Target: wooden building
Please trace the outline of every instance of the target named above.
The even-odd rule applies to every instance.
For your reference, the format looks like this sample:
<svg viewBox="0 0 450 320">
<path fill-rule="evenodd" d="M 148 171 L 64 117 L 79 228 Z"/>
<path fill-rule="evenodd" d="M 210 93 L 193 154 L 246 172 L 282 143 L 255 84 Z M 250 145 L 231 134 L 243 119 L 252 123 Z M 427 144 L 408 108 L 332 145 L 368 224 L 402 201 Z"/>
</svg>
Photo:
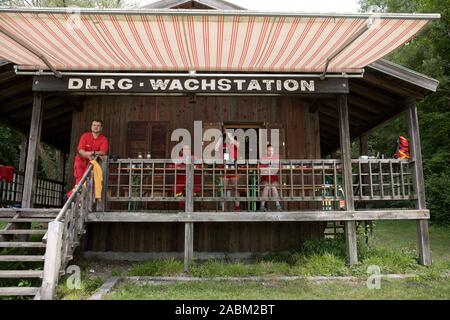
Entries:
<svg viewBox="0 0 450 320">
<path fill-rule="evenodd" d="M 139 11 L 85 9 L 70 21 L 61 9 L 0 9 L 0 57 L 6 60 L 0 64 L 0 118 L 28 136 L 28 159 L 20 198 L 23 208 L 10 214 L 33 212 L 34 187 L 38 141 L 55 146 L 67 157 L 70 173 L 79 136 L 89 129 L 92 119 L 104 119 L 104 132 L 110 143 L 109 158 L 104 162 L 103 197 L 92 211 L 92 177 L 90 169 L 76 191 L 49 225 L 42 297 L 51 299 L 58 270 L 66 265 L 76 246 L 88 257 L 137 260 L 166 256 L 184 257 L 186 269 L 191 258 L 238 256 L 299 249 L 306 239 L 323 237 L 326 223 L 332 221 L 344 224 L 349 264 L 357 263 L 355 221 L 412 219 L 417 221 L 420 261 L 426 265 L 431 264 L 428 236 L 428 212 L 425 202 L 416 101 L 435 91 L 438 84 L 435 80 L 381 58 L 408 41 L 437 15 L 388 14 L 375 17 L 368 14 L 316 14 L 255 12 L 242 9 L 223 1 L 161 1 Z M 224 173 L 224 167 L 204 163 L 188 164 L 177 172 L 170 159 L 172 149 L 179 141 L 170 141 L 174 130 L 184 128 L 196 136 L 195 121 L 202 121 L 201 137 L 206 129 L 255 129 L 258 134 L 264 130 L 278 129 L 280 200 L 284 208 L 282 212 L 258 212 L 260 201 L 274 199 L 263 197 L 259 183 L 260 167 L 247 163 L 232 169 L 239 178 L 238 196 L 224 193 L 220 178 Z M 408 115 L 412 159 L 351 159 L 350 141 L 360 138 L 362 155 L 367 156 L 367 133 L 405 111 Z M 176 175 L 186 175 L 186 193 L 178 197 L 173 188 Z M 409 206 L 401 209 L 377 209 L 377 204 L 408 200 Z M 237 213 L 227 208 L 237 199 L 243 210 Z M 201 181 L 200 191 L 193 191 L 196 177 Z M 179 212 L 177 204 L 180 200 L 186 204 L 183 212 Z M 261 138 L 257 149 L 266 147 Z M 333 157 L 335 150 L 340 150 L 340 158 Z M 74 185 L 71 175 L 67 184 Z"/>
</svg>

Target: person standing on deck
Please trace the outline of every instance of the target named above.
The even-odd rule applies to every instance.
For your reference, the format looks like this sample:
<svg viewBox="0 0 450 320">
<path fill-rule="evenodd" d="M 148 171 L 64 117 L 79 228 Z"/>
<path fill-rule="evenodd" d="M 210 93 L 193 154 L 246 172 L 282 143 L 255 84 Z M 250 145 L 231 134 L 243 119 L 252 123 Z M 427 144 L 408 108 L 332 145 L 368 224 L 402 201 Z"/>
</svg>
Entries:
<svg viewBox="0 0 450 320">
<path fill-rule="evenodd" d="M 261 184 L 264 186 L 262 194 L 262 197 L 268 197 L 270 191 L 272 197 L 276 199 L 276 208 L 279 212 L 283 210 L 279 201 L 279 196 L 277 188 L 279 185 L 278 173 L 279 167 L 279 156 L 275 154 L 273 146 L 269 144 L 267 147 L 267 155 L 262 157 L 260 160 L 261 176 Z M 264 212 L 267 211 L 265 204 L 265 200 L 261 201 L 261 206 L 260 210 Z"/>
<path fill-rule="evenodd" d="M 230 169 L 231 174 L 224 175 L 221 177 L 221 181 L 224 192 L 224 196 L 225 195 L 229 197 L 233 194 L 237 197 L 240 195 L 237 189 L 238 177 L 235 173 L 236 166 L 237 166 L 236 162 L 238 159 L 238 153 L 239 143 L 231 133 L 227 132 L 224 137 L 219 140 L 215 146 L 215 151 L 218 152 L 222 146 L 223 151 L 224 161 L 224 166 L 226 169 Z M 239 201 L 235 201 L 235 206 L 234 211 L 237 212 L 241 211 Z M 228 136 L 228 143 L 224 143 L 224 142 Z"/>
<path fill-rule="evenodd" d="M 85 132 L 81 137 L 77 149 L 77 153 L 75 157 L 74 164 L 74 176 L 76 180 L 76 186 L 82 178 L 84 173 L 88 167 L 91 160 L 95 159 L 96 156 L 103 156 L 108 153 L 109 145 L 108 140 L 105 136 L 101 134 L 103 127 L 103 121 L 97 119 L 92 121 L 91 126 L 91 132 Z"/>
<path fill-rule="evenodd" d="M 175 176 L 175 180 L 172 189 L 176 197 L 185 196 L 186 190 L 186 164 L 188 164 L 195 161 L 195 157 L 191 154 L 191 150 L 189 145 L 184 145 L 181 151 L 181 155 L 177 158 L 175 163 L 174 168 L 181 169 Z M 194 194 L 199 193 L 201 189 L 200 187 L 201 181 L 200 182 L 201 176 L 194 174 Z M 185 210 L 185 201 L 181 199 L 178 203 L 179 208 Z M 198 166 L 196 165 L 193 167 L 198 168 Z"/>
</svg>

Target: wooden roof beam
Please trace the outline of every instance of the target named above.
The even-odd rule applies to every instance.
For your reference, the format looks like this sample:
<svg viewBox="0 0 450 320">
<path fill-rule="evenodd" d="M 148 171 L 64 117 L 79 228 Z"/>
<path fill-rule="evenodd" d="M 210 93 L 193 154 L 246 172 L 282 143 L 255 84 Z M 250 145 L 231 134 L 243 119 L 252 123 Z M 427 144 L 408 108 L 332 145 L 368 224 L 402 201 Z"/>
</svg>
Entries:
<svg viewBox="0 0 450 320">
<path fill-rule="evenodd" d="M 352 118 L 356 118 L 362 121 L 366 124 L 369 118 L 373 118 L 371 117 L 378 115 L 375 113 L 364 110 L 361 109 L 353 105 L 349 105 L 349 111 L 350 115 Z M 331 108 L 337 112 L 335 101 L 325 100 L 327 101 L 323 101 L 323 104 L 328 107 Z"/>
<path fill-rule="evenodd" d="M 385 105 L 377 104 L 365 99 L 355 95 L 349 95 L 348 98 L 348 103 L 352 105 L 354 105 L 363 110 L 365 110 L 372 113 L 376 115 L 380 113 L 384 113 L 396 107 L 386 107 Z"/>
<path fill-rule="evenodd" d="M 371 88 L 367 82 L 363 84 L 358 81 L 365 81 L 363 80 L 356 79 L 352 79 L 349 82 L 350 95 L 355 94 L 362 96 L 365 98 L 375 101 L 376 103 L 385 104 L 389 106 L 395 106 L 403 102 L 401 97 L 396 99 L 382 92 L 380 92 L 379 88 Z"/>
<path fill-rule="evenodd" d="M 0 102 L 0 111 L 3 113 L 8 113 L 13 110 L 15 109 L 19 109 L 23 107 L 31 107 L 32 101 L 33 103 L 33 98 L 32 94 L 25 95 L 23 94 L 19 94 L 21 95 L 16 95 Z"/>
<path fill-rule="evenodd" d="M 9 71 L 1 72 L 0 75 L 0 84 L 4 85 L 2 84 L 5 82 L 15 78 L 18 77 L 15 73 L 14 70 L 7 70 Z M 30 88 L 31 90 L 31 87 Z"/>
<path fill-rule="evenodd" d="M 65 104 L 66 103 L 65 99 L 64 99 L 60 97 L 53 97 L 55 98 L 50 98 L 45 100 L 44 103 L 44 121 L 49 118 L 56 108 L 56 112 L 58 112 L 58 107 Z M 10 117 L 22 121 L 30 117 L 31 113 L 31 108 L 27 108 L 26 110 L 23 110 L 24 108 L 20 109 L 24 111 L 15 112 L 11 112 Z M 62 109 L 65 110 L 69 110 L 66 108 Z"/>
<path fill-rule="evenodd" d="M 395 94 L 405 98 L 408 97 L 414 97 L 419 99 L 423 99 L 423 95 L 413 90 L 408 89 L 400 86 L 401 85 L 393 85 L 393 81 L 388 81 L 372 73 L 365 73 L 363 79 L 370 83 L 374 84 L 378 86 L 384 90 Z"/>
<path fill-rule="evenodd" d="M 61 123 L 65 123 L 73 121 L 72 120 L 72 115 L 71 113 L 69 114 L 65 114 L 59 117 L 55 118 L 50 121 L 45 122 L 43 127 L 43 131 L 46 130 L 44 131 L 50 130 L 61 125 Z"/>
<path fill-rule="evenodd" d="M 14 81 L 8 82 L 4 85 L 5 89 L 1 90 L 0 93 L 0 100 L 2 100 L 6 99 L 11 96 L 14 96 L 18 94 L 30 93 L 31 89 L 31 81 L 28 80 L 30 79 L 26 79 L 20 78 L 22 79 L 15 79 Z"/>
<path fill-rule="evenodd" d="M 325 114 L 337 120 L 338 112 L 333 108 L 328 107 L 330 106 L 322 105 L 324 106 L 320 108 L 320 113 Z M 355 118 L 351 118 L 353 119 L 349 119 L 350 123 L 356 124 L 358 126 L 366 125 L 367 123 L 367 118 L 366 121 L 357 119 Z"/>
</svg>

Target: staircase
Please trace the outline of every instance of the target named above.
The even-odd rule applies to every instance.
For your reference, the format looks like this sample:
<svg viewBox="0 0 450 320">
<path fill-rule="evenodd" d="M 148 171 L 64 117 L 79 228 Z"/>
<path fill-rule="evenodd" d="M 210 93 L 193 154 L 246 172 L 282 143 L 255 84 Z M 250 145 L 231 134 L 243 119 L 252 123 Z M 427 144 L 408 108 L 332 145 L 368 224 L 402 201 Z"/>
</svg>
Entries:
<svg viewBox="0 0 450 320">
<path fill-rule="evenodd" d="M 0 296 L 35 296 L 39 291 L 41 285 L 43 273 L 44 259 L 46 244 L 43 238 L 47 231 L 47 227 L 48 223 L 54 220 L 60 209 L 0 209 L 0 222 L 2 227 L 0 229 Z"/>
</svg>

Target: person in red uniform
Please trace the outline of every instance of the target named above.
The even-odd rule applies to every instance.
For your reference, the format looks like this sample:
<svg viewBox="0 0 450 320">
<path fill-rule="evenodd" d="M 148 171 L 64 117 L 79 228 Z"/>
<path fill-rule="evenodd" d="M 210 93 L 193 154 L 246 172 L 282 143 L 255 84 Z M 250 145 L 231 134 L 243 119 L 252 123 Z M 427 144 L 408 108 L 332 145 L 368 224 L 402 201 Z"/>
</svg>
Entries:
<svg viewBox="0 0 450 320">
<path fill-rule="evenodd" d="M 195 157 L 191 155 L 191 150 L 189 145 L 184 145 L 180 155 L 177 160 L 173 168 L 182 169 L 181 172 L 177 172 L 174 185 L 172 189 L 176 196 L 182 196 L 185 194 L 186 184 L 186 174 L 185 169 L 187 161 L 195 161 Z M 200 183 L 201 176 L 194 174 L 194 193 L 200 193 Z M 180 209 L 185 209 L 185 201 L 181 199 L 178 203 Z M 194 168 L 199 168 L 196 164 Z M 187 158 L 190 156 L 190 159 Z"/>
<path fill-rule="evenodd" d="M 97 119 L 92 121 L 91 126 L 91 131 L 83 134 L 80 139 L 77 149 L 77 155 L 75 156 L 74 167 L 74 176 L 76 180 L 76 184 L 78 184 L 82 177 L 88 166 L 90 161 L 94 159 L 97 155 L 102 156 L 107 154 L 109 145 L 108 140 L 105 136 L 101 134 L 103 127 L 103 121 Z"/>
<path fill-rule="evenodd" d="M 273 146 L 269 144 L 267 147 L 267 155 L 260 158 L 260 162 L 261 174 L 261 185 L 264 186 L 262 194 L 262 197 L 268 197 L 270 191 L 272 197 L 276 200 L 276 208 L 279 212 L 283 210 L 279 201 L 279 196 L 277 188 L 279 185 L 278 173 L 280 164 L 279 156 L 276 153 L 275 155 Z M 262 201 L 260 209 L 262 212 L 267 211 L 265 205 L 266 201 Z"/>
<path fill-rule="evenodd" d="M 238 177 L 235 172 L 237 164 L 239 143 L 231 133 L 227 132 L 223 138 L 219 139 L 215 147 L 215 152 L 219 151 L 222 145 L 224 161 L 224 165 L 229 171 L 227 172 L 233 172 L 235 173 L 225 175 L 221 177 L 222 184 L 224 192 L 226 196 L 231 197 L 232 193 L 236 197 L 240 196 L 239 190 L 236 189 L 238 182 Z M 241 211 L 239 201 L 235 201 L 235 206 L 234 211 L 238 212 Z M 228 143 L 224 143 L 227 139 L 228 136 Z M 221 205 L 224 206 L 224 203 Z"/>
</svg>

